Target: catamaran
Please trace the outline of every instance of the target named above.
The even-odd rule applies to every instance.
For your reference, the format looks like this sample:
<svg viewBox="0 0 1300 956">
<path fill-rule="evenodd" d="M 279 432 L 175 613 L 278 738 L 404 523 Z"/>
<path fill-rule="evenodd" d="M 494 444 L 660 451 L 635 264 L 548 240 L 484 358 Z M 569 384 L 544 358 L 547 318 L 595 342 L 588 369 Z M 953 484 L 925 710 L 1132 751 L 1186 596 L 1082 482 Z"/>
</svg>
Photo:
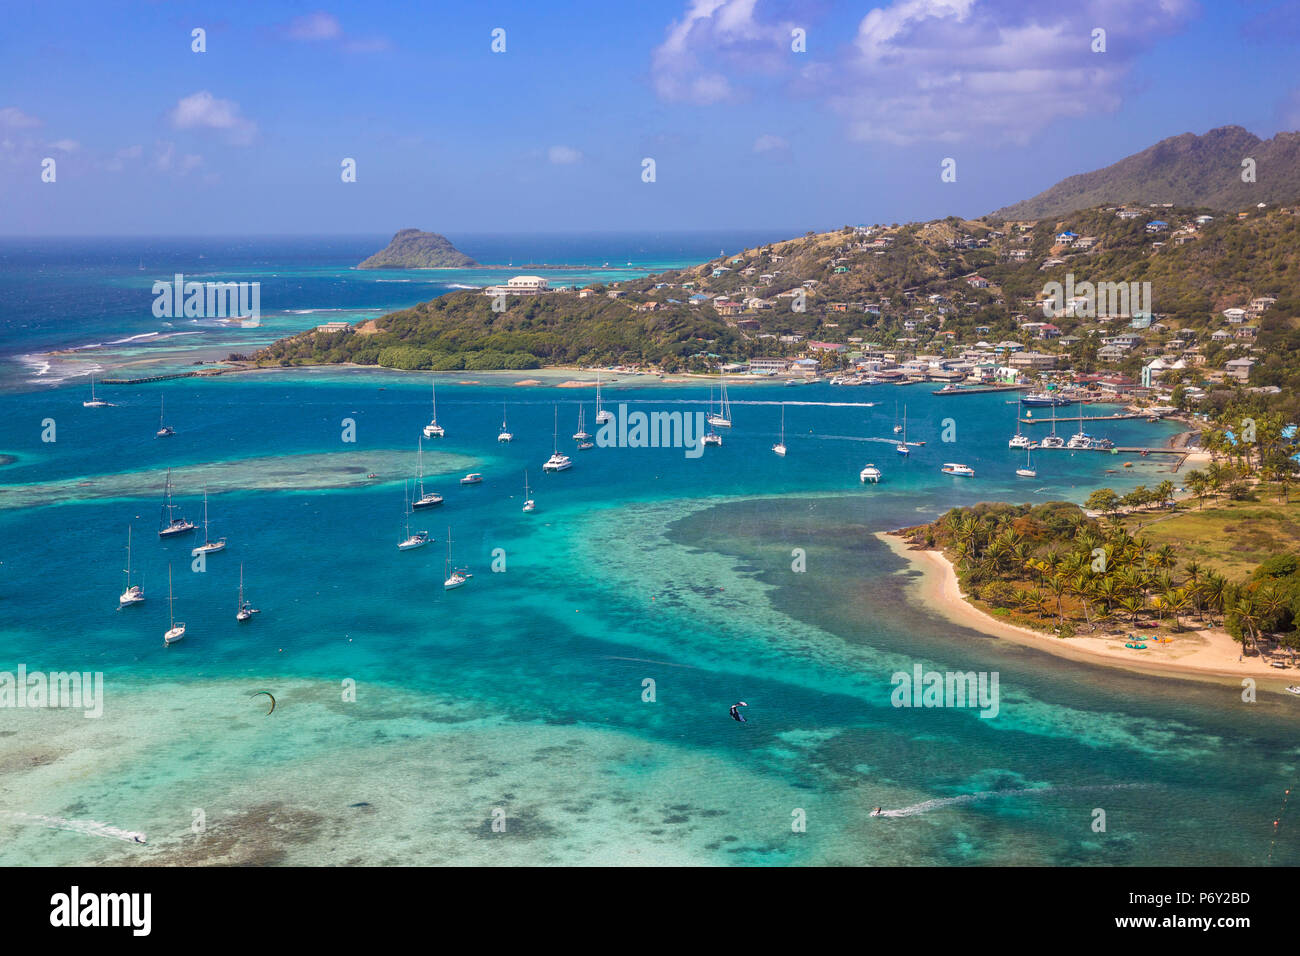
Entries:
<svg viewBox="0 0 1300 956">
<path fill-rule="evenodd" d="M 404 505 L 405 537 L 399 542 L 397 547 L 400 551 L 411 550 L 422 547 L 430 542 L 428 531 L 411 532 L 409 519 L 411 514 L 409 480 L 404 485 Z"/>
<path fill-rule="evenodd" d="M 176 621 L 174 617 L 174 602 L 172 590 L 172 569 L 169 563 L 169 613 L 170 625 L 164 636 L 164 642 L 167 647 L 185 637 L 186 627 L 185 623 Z"/>
<path fill-rule="evenodd" d="M 569 457 L 558 452 L 558 405 L 555 410 L 555 423 L 553 433 L 553 454 L 542 467 L 544 472 L 558 472 L 572 468 L 572 462 Z"/>
<path fill-rule="evenodd" d="M 772 446 L 772 451 L 778 455 L 784 457 L 787 452 L 787 448 L 784 442 L 784 412 L 785 406 L 782 402 L 781 411 L 781 425 L 780 438 L 777 444 Z"/>
<path fill-rule="evenodd" d="M 243 565 L 241 562 L 240 573 L 240 583 L 237 604 L 237 609 L 236 620 L 241 623 L 250 620 L 253 614 L 260 613 L 260 610 L 252 607 L 250 603 L 245 601 L 243 589 Z"/>
<path fill-rule="evenodd" d="M 716 414 L 711 412 L 707 418 L 708 425 L 728 428 L 732 427 L 731 412 L 726 390 L 725 373 L 721 379 L 721 387 L 719 409 Z"/>
<path fill-rule="evenodd" d="M 601 386 L 600 373 L 598 369 L 598 374 L 596 388 L 596 411 L 595 424 L 600 425 L 605 424 L 613 420 L 613 414 L 602 407 Z"/>
<path fill-rule="evenodd" d="M 503 420 L 500 432 L 497 439 L 500 442 L 508 443 L 512 441 L 513 435 L 508 429 L 507 425 L 506 406 L 503 402 Z"/>
<path fill-rule="evenodd" d="M 159 428 L 156 433 L 156 437 L 168 437 L 176 435 L 173 427 L 165 424 L 164 419 L 164 400 L 160 395 L 160 411 Z"/>
<path fill-rule="evenodd" d="M 906 456 L 910 455 L 910 449 L 907 443 L 907 437 L 906 424 L 907 418 L 906 405 L 903 408 L 903 415 L 901 427 L 902 436 L 901 440 L 896 445 L 896 450 L 899 455 Z M 897 431 L 900 426 L 895 426 Z"/>
<path fill-rule="evenodd" d="M 1056 434 L 1055 427 L 1056 423 L 1055 406 L 1052 407 L 1052 421 L 1051 434 L 1040 441 L 1040 446 L 1044 448 L 1055 448 L 1057 449 L 1065 447 L 1066 441 Z"/>
<path fill-rule="evenodd" d="M 1016 433 L 1009 440 L 1008 447 L 1014 449 L 1023 448 L 1028 449 L 1034 447 L 1035 443 L 1028 435 L 1021 432 L 1021 420 L 1020 422 L 1021 408 L 1020 403 L 1018 403 L 1017 414 L 1017 422 Z"/>
<path fill-rule="evenodd" d="M 872 463 L 868 463 L 860 472 L 860 481 L 863 483 L 878 483 L 882 475 L 881 470 Z"/>
<path fill-rule="evenodd" d="M 445 567 L 446 578 L 444 582 L 444 588 L 448 590 L 463 586 L 471 575 L 465 568 L 452 568 L 452 535 L 448 527 L 448 552 Z"/>
<path fill-rule="evenodd" d="M 215 553 L 224 550 L 227 538 L 223 537 L 213 542 L 209 536 L 207 492 L 205 485 L 204 494 L 204 533 L 205 543 L 192 549 L 192 555 Z"/>
<path fill-rule="evenodd" d="M 445 437 L 445 429 L 438 424 L 436 414 L 436 378 L 432 382 L 432 415 L 431 422 L 423 428 L 423 435 L 430 438 L 437 437 Z"/>
<path fill-rule="evenodd" d="M 83 401 L 83 406 L 92 408 L 99 407 L 112 407 L 112 403 L 102 400 L 96 399 L 94 384 L 94 378 L 92 374 L 91 379 L 91 391 L 92 393 L 90 401 Z"/>
<path fill-rule="evenodd" d="M 427 508 L 443 504 L 443 496 L 434 492 L 425 492 L 422 458 L 422 437 L 418 441 L 417 462 L 417 476 L 416 480 L 419 493 L 419 497 L 412 502 L 412 508 L 417 509 Z"/>
<path fill-rule="evenodd" d="M 189 533 L 196 530 L 196 525 L 183 517 L 177 518 L 174 514 L 176 507 L 172 502 L 171 468 L 167 472 L 162 513 L 160 519 L 161 525 L 158 533 L 160 538 L 164 538 Z"/>
<path fill-rule="evenodd" d="M 1018 477 L 1033 478 L 1037 478 L 1037 471 L 1032 467 L 1031 458 L 1031 453 L 1030 449 L 1026 449 L 1026 462 L 1025 467 L 1016 469 L 1016 474 Z"/>
<path fill-rule="evenodd" d="M 955 463 L 945 463 L 941 470 L 943 473 L 955 476 L 973 477 L 975 473 L 973 469 L 966 465 Z"/>
<path fill-rule="evenodd" d="M 470 485 L 482 483 L 483 477 L 481 473 L 469 473 L 460 479 L 460 485 Z"/>
<path fill-rule="evenodd" d="M 119 606 L 123 607 L 140 603 L 146 599 L 141 585 L 131 585 L 130 581 L 131 567 L 131 528 L 129 524 L 128 529 L 127 562 L 125 571 L 126 577 L 126 584 L 124 592 L 119 596 Z"/>
<path fill-rule="evenodd" d="M 580 402 L 579 409 L 579 419 L 578 430 L 572 436 L 575 441 L 584 442 L 591 438 L 590 434 L 585 431 L 585 410 Z"/>
<path fill-rule="evenodd" d="M 535 500 L 530 496 L 527 475 L 527 471 L 525 471 L 525 501 L 522 508 L 523 512 L 532 513 L 536 507 Z"/>
</svg>

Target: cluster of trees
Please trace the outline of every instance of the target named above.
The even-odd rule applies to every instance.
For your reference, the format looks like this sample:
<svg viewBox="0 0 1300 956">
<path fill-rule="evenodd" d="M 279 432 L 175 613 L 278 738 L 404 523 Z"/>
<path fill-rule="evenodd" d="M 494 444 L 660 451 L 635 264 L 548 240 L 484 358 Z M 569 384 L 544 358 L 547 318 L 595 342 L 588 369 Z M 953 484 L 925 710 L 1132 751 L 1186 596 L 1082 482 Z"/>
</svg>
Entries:
<svg viewBox="0 0 1300 956">
<path fill-rule="evenodd" d="M 1051 626 L 1063 637 L 1074 635 L 1077 627 L 1095 628 L 1117 622 L 1135 626 L 1169 623 L 1178 631 L 1190 618 L 1210 627 L 1221 621 L 1246 649 L 1257 649 L 1264 634 L 1280 630 L 1279 643 L 1293 651 L 1300 648 L 1300 633 L 1291 629 L 1300 606 L 1300 555 L 1263 564 L 1252 580 L 1240 586 L 1190 560 L 1179 569 L 1175 549 L 1129 533 L 1117 523 L 1106 529 L 1072 503 L 1056 502 L 1038 506 L 989 504 L 953 509 L 935 522 L 909 532 L 912 539 L 953 554 L 963 586 L 971 596 L 994 607 L 1014 610 Z"/>
</svg>

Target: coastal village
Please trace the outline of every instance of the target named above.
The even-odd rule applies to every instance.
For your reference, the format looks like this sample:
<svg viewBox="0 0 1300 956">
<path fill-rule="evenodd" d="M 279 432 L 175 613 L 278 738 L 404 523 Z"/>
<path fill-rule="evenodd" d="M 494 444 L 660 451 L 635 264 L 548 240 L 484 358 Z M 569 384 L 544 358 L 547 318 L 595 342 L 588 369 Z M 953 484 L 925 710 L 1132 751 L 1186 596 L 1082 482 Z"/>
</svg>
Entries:
<svg viewBox="0 0 1300 956">
<path fill-rule="evenodd" d="M 1259 359 L 1261 326 L 1278 304 L 1277 287 L 1247 289 L 1192 318 L 1161 311 L 1161 288 L 1119 281 L 1092 283 L 1074 279 L 1121 246 L 1132 256 L 1157 257 L 1261 217 L 1295 217 L 1300 209 L 1260 207 L 1230 215 L 1174 210 L 1170 204 L 1108 206 L 1097 212 L 1129 227 L 1122 238 L 1081 234 L 1056 222 L 1018 221 L 993 225 L 947 220 L 915 226 L 862 225 L 773 244 L 713 260 L 693 270 L 591 287 L 554 287 L 540 276 L 518 276 L 481 292 L 489 298 L 558 294 L 583 300 L 603 296 L 641 314 L 684 307 L 718 315 L 753 355 L 736 361 L 705 348 L 689 357 L 688 370 L 842 385 L 933 382 L 958 390 L 970 387 L 1034 387 L 1073 401 L 1123 403 L 1160 411 L 1192 410 L 1210 391 L 1239 388 L 1266 395 L 1280 392 L 1278 385 L 1256 384 L 1252 374 Z M 884 272 L 909 274 L 906 249 L 933 262 L 932 273 L 886 294 L 860 294 L 891 285 Z M 1037 295 L 1019 295 L 1006 280 L 1009 272 L 1022 280 L 1026 270 L 1040 275 Z"/>
</svg>

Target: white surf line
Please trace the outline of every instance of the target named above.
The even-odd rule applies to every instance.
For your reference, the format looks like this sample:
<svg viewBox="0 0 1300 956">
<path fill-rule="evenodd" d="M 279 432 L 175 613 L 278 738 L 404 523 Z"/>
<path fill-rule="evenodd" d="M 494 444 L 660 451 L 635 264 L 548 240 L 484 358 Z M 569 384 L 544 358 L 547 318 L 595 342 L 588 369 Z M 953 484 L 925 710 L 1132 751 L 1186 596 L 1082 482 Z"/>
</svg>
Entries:
<svg viewBox="0 0 1300 956">
<path fill-rule="evenodd" d="M 630 657 L 606 655 L 604 659 L 611 660 L 617 660 L 653 664 L 662 666 L 666 666 L 690 669 L 702 669 L 693 665 L 688 665 Z"/>
<path fill-rule="evenodd" d="M 984 791 L 944 798 L 936 798 L 895 810 L 883 810 L 875 816 L 892 817 L 908 817 L 947 807 L 963 805 L 1000 797 L 1034 797 L 1052 794 L 1102 790 L 1107 791 L 1142 788 L 1149 785 L 1134 783 L 1123 783 L 1119 784 L 1061 787 L 1025 788 L 1012 790 Z"/>
<path fill-rule="evenodd" d="M 0 811 L 0 817 L 18 822 L 39 825 L 47 828 L 116 839 L 132 843 L 146 843 L 145 834 L 134 831 L 130 831 L 95 821 L 80 821 L 48 816 L 9 811 Z"/>
</svg>

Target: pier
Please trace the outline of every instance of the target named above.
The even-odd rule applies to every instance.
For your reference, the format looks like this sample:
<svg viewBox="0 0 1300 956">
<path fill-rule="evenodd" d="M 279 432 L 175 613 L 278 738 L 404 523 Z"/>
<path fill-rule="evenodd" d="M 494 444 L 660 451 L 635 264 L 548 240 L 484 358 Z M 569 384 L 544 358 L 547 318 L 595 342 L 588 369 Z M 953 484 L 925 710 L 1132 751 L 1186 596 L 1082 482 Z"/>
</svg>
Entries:
<svg viewBox="0 0 1300 956">
<path fill-rule="evenodd" d="M 145 384 L 192 377 L 202 377 L 213 376 L 236 370 L 232 368 L 221 368 L 217 369 L 207 369 L 165 374 L 161 375 L 128 379 L 120 378 L 106 378 L 99 381 L 99 385 L 132 385 Z"/>
<path fill-rule="evenodd" d="M 1154 416 L 1146 412 L 1137 413 L 1120 413 L 1108 415 L 1062 417 L 1058 415 L 1053 419 L 1056 423 L 1075 422 L 1090 422 L 1144 419 L 1158 420 L 1163 416 Z M 1038 418 L 1021 417 L 1017 420 L 1022 424 L 1034 425 L 1041 424 L 1052 424 L 1053 417 Z"/>
<path fill-rule="evenodd" d="M 932 390 L 932 394 L 938 396 L 950 396 L 1024 390 L 1030 388 L 1029 385 L 1007 385 L 956 387 Z"/>
</svg>

